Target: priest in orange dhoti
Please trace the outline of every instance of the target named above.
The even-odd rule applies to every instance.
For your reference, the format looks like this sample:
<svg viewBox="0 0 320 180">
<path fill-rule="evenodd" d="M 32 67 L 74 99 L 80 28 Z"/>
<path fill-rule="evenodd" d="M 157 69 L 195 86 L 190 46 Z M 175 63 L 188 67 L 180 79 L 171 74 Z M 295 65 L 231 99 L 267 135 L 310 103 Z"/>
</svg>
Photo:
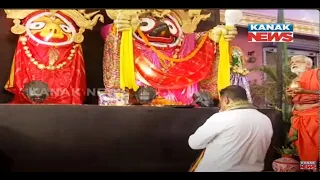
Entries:
<svg viewBox="0 0 320 180">
<path fill-rule="evenodd" d="M 292 57 L 290 63 L 291 71 L 296 74 L 297 74 L 297 78 L 294 79 L 291 85 L 287 89 L 287 95 L 292 98 L 293 108 L 293 113 L 290 132 L 289 135 L 291 140 L 292 140 L 298 151 L 299 157 L 301 161 L 318 161 L 319 155 L 319 139 L 318 135 L 319 127 L 319 94 L 319 77 L 320 73 L 318 68 L 312 69 L 312 60 L 305 56 L 300 55 Z"/>
</svg>

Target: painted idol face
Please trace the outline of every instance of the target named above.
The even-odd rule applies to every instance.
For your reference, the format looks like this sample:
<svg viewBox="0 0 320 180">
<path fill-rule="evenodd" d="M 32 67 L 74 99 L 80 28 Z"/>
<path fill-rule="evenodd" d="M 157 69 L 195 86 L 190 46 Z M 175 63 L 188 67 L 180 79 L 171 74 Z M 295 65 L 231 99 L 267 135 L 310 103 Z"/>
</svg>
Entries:
<svg viewBox="0 0 320 180">
<path fill-rule="evenodd" d="M 71 44 L 73 42 L 76 32 L 76 30 L 74 26 L 71 22 L 61 15 L 57 13 L 48 12 L 44 12 L 31 17 L 26 23 L 26 35 L 30 37 L 33 40 L 40 44 L 52 46 L 59 46 Z"/>
<path fill-rule="evenodd" d="M 179 44 L 181 36 L 182 36 L 183 32 L 178 22 L 175 18 L 168 14 L 162 18 L 158 18 L 150 16 L 141 17 L 140 20 L 140 25 L 139 27 L 140 29 L 151 44 L 156 47 L 173 47 Z M 143 40 L 138 33 L 133 34 L 137 40 L 143 42 Z"/>
</svg>

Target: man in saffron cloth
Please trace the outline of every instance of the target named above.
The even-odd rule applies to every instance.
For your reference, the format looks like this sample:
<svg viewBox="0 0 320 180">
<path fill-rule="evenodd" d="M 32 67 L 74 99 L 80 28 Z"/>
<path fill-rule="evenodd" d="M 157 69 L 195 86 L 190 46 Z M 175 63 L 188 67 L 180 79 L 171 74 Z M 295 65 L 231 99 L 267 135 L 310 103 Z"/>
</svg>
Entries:
<svg viewBox="0 0 320 180">
<path fill-rule="evenodd" d="M 98 20 L 103 21 L 103 16 L 98 14 L 98 11 L 92 13 L 86 14 L 84 10 L 50 10 L 5 10 L 8 19 L 13 19 L 14 25 L 11 29 L 12 33 L 20 35 L 17 45 L 13 60 L 10 77 L 5 86 L 6 90 L 14 94 L 13 104 L 82 104 L 86 95 L 86 77 L 81 42 L 84 40 L 83 33 L 86 29 L 92 29 L 96 24 Z"/>
<path fill-rule="evenodd" d="M 240 86 L 232 85 L 221 90 L 220 92 L 221 102 L 220 100 L 221 108 L 220 112 L 213 115 L 200 127 L 196 131 L 194 134 L 189 137 L 189 146 L 193 149 L 204 149 L 204 150 L 200 157 L 190 169 L 191 172 L 261 172 L 264 168 L 264 160 L 270 145 L 273 132 L 271 121 L 268 117 L 254 108 L 248 101 L 246 90 Z"/>
<path fill-rule="evenodd" d="M 287 95 L 292 98 L 293 108 L 293 113 L 290 132 L 289 136 L 291 140 L 296 147 L 298 151 L 299 157 L 301 161 L 318 161 L 319 155 L 318 137 L 319 125 L 318 121 L 319 117 L 319 68 L 312 69 L 312 60 L 305 56 L 299 55 L 292 57 L 290 63 L 291 71 L 297 75 L 297 78 L 295 78 L 290 86 L 287 90 Z"/>
<path fill-rule="evenodd" d="M 230 41 L 236 37 L 237 29 L 233 26 L 228 27 L 221 25 L 217 26 L 207 32 L 196 33 L 197 26 L 200 22 L 209 18 L 211 14 L 203 14 L 201 10 L 177 10 L 167 9 L 163 10 L 153 9 L 145 9 L 141 10 L 106 10 L 108 16 L 114 21 L 113 24 L 106 25 L 102 30 L 102 35 L 105 40 L 104 65 L 104 81 L 106 92 L 117 92 L 129 89 L 136 91 L 139 87 L 150 86 L 156 89 L 158 98 L 152 103 L 159 104 L 190 104 L 194 101 L 192 97 L 195 92 L 202 91 L 209 92 L 213 97 L 218 98 L 217 81 L 218 58 L 219 51 L 218 44 L 221 37 L 226 41 Z M 230 72 L 228 68 L 224 72 Z"/>
</svg>

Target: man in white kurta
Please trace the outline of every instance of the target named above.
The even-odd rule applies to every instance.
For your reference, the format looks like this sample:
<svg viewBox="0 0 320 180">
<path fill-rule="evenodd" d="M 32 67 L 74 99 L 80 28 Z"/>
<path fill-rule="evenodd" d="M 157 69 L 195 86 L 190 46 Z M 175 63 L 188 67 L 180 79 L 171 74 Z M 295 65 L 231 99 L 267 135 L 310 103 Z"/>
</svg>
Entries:
<svg viewBox="0 0 320 180">
<path fill-rule="evenodd" d="M 246 92 L 241 86 L 230 86 L 220 91 L 221 99 L 221 111 L 211 116 L 194 134 L 189 137 L 189 146 L 193 149 L 197 150 L 201 149 L 205 149 L 203 157 L 200 160 L 195 168 L 194 172 L 261 172 L 264 168 L 264 160 L 268 149 L 270 145 L 273 132 L 271 121 L 267 116 L 261 113 L 248 103 Z"/>
</svg>

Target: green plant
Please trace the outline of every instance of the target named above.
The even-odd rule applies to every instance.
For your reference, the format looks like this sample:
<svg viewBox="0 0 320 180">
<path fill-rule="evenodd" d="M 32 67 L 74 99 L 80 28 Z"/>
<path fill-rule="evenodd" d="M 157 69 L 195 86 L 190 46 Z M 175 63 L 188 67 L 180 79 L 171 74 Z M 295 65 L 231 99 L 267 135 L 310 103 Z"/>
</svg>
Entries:
<svg viewBox="0 0 320 180">
<path fill-rule="evenodd" d="M 250 84 L 251 86 L 251 90 L 255 96 L 264 96 L 268 104 L 274 105 L 275 103 L 277 91 L 276 82 L 277 82 L 276 67 L 274 66 L 269 66 L 265 65 L 267 66 L 261 66 L 260 68 L 251 70 L 252 72 L 256 71 L 264 73 L 266 76 L 266 80 L 264 76 L 263 76 L 261 80 L 263 82 L 260 84 Z M 283 70 L 283 75 L 284 81 L 283 88 L 283 100 L 285 100 L 285 88 L 289 86 L 291 82 L 296 76 L 296 75 L 291 72 L 290 67 L 286 66 L 285 66 Z"/>
<path fill-rule="evenodd" d="M 275 149 L 278 153 L 282 155 L 293 156 L 298 156 L 298 153 L 296 148 L 292 145 L 293 146 L 283 146 L 280 148 L 275 148 Z"/>
<path fill-rule="evenodd" d="M 288 102 L 285 92 L 287 86 L 288 87 L 293 79 L 297 76 L 292 73 L 288 65 L 284 65 L 283 72 L 283 92 L 282 96 L 283 100 L 283 107 L 276 107 L 276 102 L 277 88 L 276 84 L 277 80 L 276 67 L 274 66 L 263 66 L 255 70 L 261 72 L 265 74 L 267 78 L 263 77 L 261 84 L 251 84 L 250 86 L 253 99 L 257 98 L 262 97 L 266 102 L 270 106 L 274 108 L 282 113 L 282 120 L 285 125 L 284 132 L 288 134 L 291 124 L 291 107 Z M 288 147 L 288 144 L 292 143 L 288 136 L 286 136 L 286 141 L 282 147 L 283 148 L 275 148 L 280 154 L 295 155 L 297 154 L 296 148 L 292 146 Z"/>
<path fill-rule="evenodd" d="M 283 155 L 294 156 L 298 156 L 298 152 L 296 148 L 292 143 L 292 139 L 290 137 L 289 139 L 288 133 L 287 133 L 285 141 L 285 145 L 280 148 L 274 147 L 274 148 L 279 154 Z"/>
<path fill-rule="evenodd" d="M 276 95 L 278 94 L 277 89 L 276 83 L 278 78 L 276 72 L 276 67 L 274 66 L 263 66 L 257 69 L 250 70 L 252 71 L 256 71 L 264 73 L 266 76 L 266 78 L 263 76 L 261 80 L 263 82 L 260 84 L 250 84 L 250 86 L 252 94 L 252 98 L 255 99 L 264 99 L 268 105 L 277 109 L 283 113 L 283 122 L 288 123 L 290 123 L 291 111 L 291 107 L 287 104 L 288 101 L 285 94 L 286 88 L 287 87 L 289 86 L 291 82 L 296 76 L 295 74 L 291 72 L 289 65 L 285 65 L 283 69 L 283 94 L 282 94 L 284 105 L 283 107 L 277 107 L 275 106 L 276 102 Z"/>
</svg>

